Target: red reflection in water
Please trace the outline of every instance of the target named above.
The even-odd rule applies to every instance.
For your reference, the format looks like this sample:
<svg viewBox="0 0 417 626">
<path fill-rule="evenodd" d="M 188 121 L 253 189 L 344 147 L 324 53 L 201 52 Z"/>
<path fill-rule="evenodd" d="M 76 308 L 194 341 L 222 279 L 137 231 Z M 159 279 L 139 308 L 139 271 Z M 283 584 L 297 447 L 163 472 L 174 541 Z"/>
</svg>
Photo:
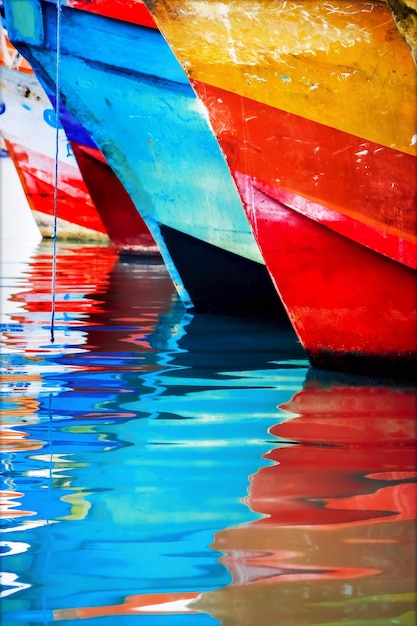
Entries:
<svg viewBox="0 0 417 626">
<path fill-rule="evenodd" d="M 270 429 L 279 444 L 266 457 L 266 462 L 251 478 L 246 504 L 264 517 L 256 521 L 216 532 L 212 548 L 224 554 L 220 559 L 232 576 L 232 584 L 218 590 L 129 596 L 119 605 L 55 610 L 55 620 L 126 614 L 203 612 L 211 615 L 225 626 L 328 624 L 346 622 L 352 624 L 410 622 L 415 618 L 416 477 L 416 390 L 380 384 L 320 383 L 310 382 L 281 408 L 288 418 Z M 79 341 L 83 348 L 118 354 L 121 341 L 129 351 L 149 346 L 148 337 L 163 312 L 170 310 L 174 290 L 169 276 L 156 265 L 143 272 L 140 264 L 124 268 L 111 248 L 60 247 L 57 265 L 57 322 L 73 330 L 70 342 L 74 345 L 76 328 L 85 329 Z M 25 365 L 6 367 L 6 381 L 14 395 L 22 382 L 37 386 L 39 376 L 33 374 L 32 364 L 42 368 L 44 351 L 54 351 L 53 346 L 40 347 L 38 334 L 28 332 L 29 327 L 49 323 L 51 254 L 43 247 L 42 252 L 31 260 L 23 282 L 11 299 L 22 306 L 10 318 L 24 325 L 24 330 L 5 332 L 6 345 L 24 350 Z M 43 444 L 27 439 L 24 428 L 25 414 L 36 412 L 35 397 L 28 388 L 24 402 L 19 398 L 8 407 L 8 423 L 20 429 L 12 433 L 16 450 Z M 81 367 L 92 369 L 102 366 L 88 365 L 90 353 Z M 19 493 L 8 492 L 8 498 L 20 499 Z M 155 368 L 155 363 L 147 362 L 146 368 Z M 120 367 L 131 369 L 129 364 L 120 363 Z M 5 503 L 9 515 L 12 507 Z"/>
<path fill-rule="evenodd" d="M 414 390 L 387 387 L 334 385 L 322 387 L 309 384 L 281 408 L 296 416 L 272 428 L 272 433 L 284 441 L 298 442 L 273 449 L 266 457 L 275 464 L 263 467 L 251 477 L 247 505 L 266 517 L 250 524 L 218 532 L 212 547 L 224 553 L 222 561 L 232 574 L 233 582 L 228 588 L 203 595 L 197 606 L 214 615 L 224 624 L 324 624 L 348 621 L 359 624 L 371 619 L 377 624 L 414 612 L 416 579 L 415 558 L 416 530 L 416 396 Z"/>
<path fill-rule="evenodd" d="M 120 343 L 131 344 L 139 348 L 150 349 L 148 339 L 159 322 L 161 313 L 170 312 L 175 296 L 175 289 L 162 261 L 141 259 L 122 261 L 112 247 L 89 245 L 80 246 L 59 244 L 56 265 L 55 325 L 58 330 L 55 334 L 55 345 L 49 345 L 47 328 L 51 320 L 52 292 L 52 246 L 44 242 L 29 261 L 24 277 L 20 279 L 15 293 L 11 295 L 10 301 L 17 304 L 11 318 L 14 323 L 36 327 L 33 332 L 22 332 L 22 328 L 11 328 L 4 333 L 4 340 L 6 344 L 24 350 L 25 358 L 60 351 L 60 344 L 65 332 L 64 344 L 82 345 L 85 350 L 98 349 L 103 352 L 118 352 L 122 349 L 131 351 L 131 345 L 121 348 Z"/>
<path fill-rule="evenodd" d="M 266 457 L 276 464 L 261 469 L 252 479 L 248 504 L 255 511 L 269 516 L 260 523 L 277 524 L 324 524 L 383 518 L 390 514 L 412 517 L 416 512 L 411 499 L 406 497 L 406 510 L 402 509 L 400 495 L 414 491 L 414 485 L 401 483 L 416 477 L 416 391 L 373 386 L 320 388 L 314 385 L 296 394 L 290 402 L 280 407 L 298 416 L 272 428 L 270 432 L 283 441 L 295 441 L 296 445 L 281 447 L 271 451 Z"/>
<path fill-rule="evenodd" d="M 161 312 L 170 310 L 175 289 L 162 262 L 140 259 L 122 263 L 112 247 L 57 243 L 55 320 L 57 330 L 55 344 L 50 343 L 51 302 L 52 242 L 42 242 L 36 252 L 26 260 L 19 258 L 18 266 L 5 264 L 5 275 L 15 286 L 8 300 L 17 306 L 8 306 L 10 323 L 2 334 L 2 351 L 0 383 L 2 391 L 0 449 L 3 454 L 32 453 L 45 447 L 45 442 L 30 437 L 24 426 L 39 422 L 37 395 L 41 389 L 45 394 L 48 383 L 43 380 L 43 372 L 56 372 L 57 377 L 55 393 L 59 392 L 59 377 L 65 371 L 133 370 L 137 368 L 150 371 L 158 367 L 156 363 L 140 362 L 137 366 L 120 361 L 121 342 L 128 342 L 149 350 L 147 336 L 153 333 Z M 0 500 L 0 517 L 20 517 L 37 513 L 22 511 L 20 499 L 24 494 L 7 491 L 7 499 Z M 67 364 L 64 357 L 57 361 L 50 357 L 71 355 L 74 350 L 87 353 L 75 364 Z M 73 388 L 67 393 L 84 394 L 94 390 L 84 386 L 77 388 L 77 381 L 72 380 Z M 93 419 L 96 415 L 87 403 L 85 413 L 77 418 Z M 106 365 L 96 365 L 94 360 L 100 352 L 105 354 Z M 115 412 L 106 412 L 106 418 L 119 417 Z M 114 363 L 108 364 L 114 351 Z M 124 390 L 119 386 L 118 394 Z M 130 417 L 125 411 L 123 417 Z"/>
<path fill-rule="evenodd" d="M 78 314 L 85 313 L 91 314 L 100 310 L 100 295 L 105 293 L 109 283 L 109 273 L 119 257 L 111 247 L 87 246 L 79 248 L 70 248 L 60 247 L 57 254 L 56 271 L 56 302 L 55 309 L 57 313 L 70 312 L 74 317 Z M 42 252 L 33 257 L 28 264 L 27 277 L 27 290 L 16 294 L 11 297 L 12 302 L 24 302 L 24 310 L 30 313 L 51 312 L 51 296 L 52 248 L 49 254 Z M 15 314 L 14 318 L 16 322 L 28 324 L 34 322 L 31 316 Z"/>
</svg>

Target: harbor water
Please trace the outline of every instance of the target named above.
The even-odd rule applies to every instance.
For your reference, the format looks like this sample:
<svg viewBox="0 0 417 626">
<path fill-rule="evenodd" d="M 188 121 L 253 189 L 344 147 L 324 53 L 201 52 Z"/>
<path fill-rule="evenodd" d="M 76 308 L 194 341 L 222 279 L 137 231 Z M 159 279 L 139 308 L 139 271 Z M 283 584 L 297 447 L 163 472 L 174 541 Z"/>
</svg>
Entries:
<svg viewBox="0 0 417 626">
<path fill-rule="evenodd" d="M 12 231 L 2 230 L 1 297 L 2 348 L 1 624 L 5 626 L 90 623 L 99 626 L 277 626 L 320 625 L 379 626 L 416 624 L 416 387 L 409 384 L 311 369 L 293 331 L 265 321 L 198 315 L 185 311 L 160 259 L 120 259 L 110 246 L 57 242 L 54 343 L 51 339 L 51 276 L 53 243 L 24 233 L 15 219 Z"/>
</svg>

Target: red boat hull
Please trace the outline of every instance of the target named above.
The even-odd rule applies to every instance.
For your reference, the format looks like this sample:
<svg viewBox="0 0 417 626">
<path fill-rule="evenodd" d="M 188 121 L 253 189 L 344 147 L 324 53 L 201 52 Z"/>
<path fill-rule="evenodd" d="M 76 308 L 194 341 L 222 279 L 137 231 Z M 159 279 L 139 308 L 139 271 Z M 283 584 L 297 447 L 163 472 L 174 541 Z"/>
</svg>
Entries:
<svg viewBox="0 0 417 626">
<path fill-rule="evenodd" d="M 95 148 L 91 148 L 75 142 L 70 142 L 82 175 L 100 215 L 112 243 L 120 254 L 126 254 L 159 256 L 159 250 L 147 226 L 140 215 L 127 192 L 99 150 Z"/>
<path fill-rule="evenodd" d="M 59 182 L 57 188 L 58 222 L 57 230 L 60 238 L 75 238 L 108 241 L 105 227 L 87 191 L 82 178 L 78 169 L 67 165 L 61 162 L 59 166 Z M 54 160 L 31 149 L 6 140 L 7 149 L 14 163 L 27 198 L 29 205 L 34 213 L 36 221 L 43 236 L 52 236 L 53 232 L 54 201 L 55 189 L 53 173 L 55 169 Z"/>
<path fill-rule="evenodd" d="M 193 81 L 194 87 L 208 108 L 213 128 L 225 153 L 264 260 L 299 338 L 314 367 L 371 372 L 390 375 L 416 375 L 417 353 L 417 261 L 415 200 L 417 173 L 417 160 L 414 155 L 384 146 L 209 85 Z M 286 158 L 273 158 L 278 153 Z"/>
<path fill-rule="evenodd" d="M 236 178 L 243 200 L 253 208 L 248 213 L 269 270 L 284 303 L 289 303 L 287 311 L 312 364 L 318 367 L 370 371 L 377 370 L 385 374 L 415 372 L 417 357 L 417 321 L 416 317 L 417 287 L 415 271 L 355 242 L 296 212 L 257 189 L 253 179 L 238 174 Z"/>
</svg>

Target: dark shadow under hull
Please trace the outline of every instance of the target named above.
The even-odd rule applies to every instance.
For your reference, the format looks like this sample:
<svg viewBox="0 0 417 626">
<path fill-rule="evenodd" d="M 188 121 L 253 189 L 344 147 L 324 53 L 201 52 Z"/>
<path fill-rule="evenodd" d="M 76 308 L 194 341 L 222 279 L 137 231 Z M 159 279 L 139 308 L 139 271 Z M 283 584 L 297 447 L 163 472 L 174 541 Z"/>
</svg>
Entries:
<svg viewBox="0 0 417 626">
<path fill-rule="evenodd" d="M 281 324 L 290 325 L 286 312 L 276 291 L 265 265 L 260 264 L 210 244 L 166 226 L 160 225 L 161 233 L 166 245 L 193 303 L 195 312 L 208 314 L 274 318 Z"/>
</svg>

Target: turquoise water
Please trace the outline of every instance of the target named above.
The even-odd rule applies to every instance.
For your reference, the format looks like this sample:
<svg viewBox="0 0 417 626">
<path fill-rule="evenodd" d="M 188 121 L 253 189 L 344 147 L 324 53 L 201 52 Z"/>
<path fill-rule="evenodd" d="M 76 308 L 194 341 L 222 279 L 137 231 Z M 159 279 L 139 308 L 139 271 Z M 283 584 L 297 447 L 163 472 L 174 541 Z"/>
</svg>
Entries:
<svg viewBox="0 0 417 626">
<path fill-rule="evenodd" d="M 1 610 L 2 626 L 83 622 L 99 625 L 268 626 L 310 624 L 416 624 L 416 388 L 382 380 L 318 372 L 310 369 L 293 332 L 267 323 L 188 314 L 179 302 L 163 264 L 157 260 L 120 260 L 110 248 L 58 243 L 55 343 L 50 338 L 52 243 L 3 250 L 2 275 L 2 465 L 1 510 L 2 584 Z"/>
</svg>

